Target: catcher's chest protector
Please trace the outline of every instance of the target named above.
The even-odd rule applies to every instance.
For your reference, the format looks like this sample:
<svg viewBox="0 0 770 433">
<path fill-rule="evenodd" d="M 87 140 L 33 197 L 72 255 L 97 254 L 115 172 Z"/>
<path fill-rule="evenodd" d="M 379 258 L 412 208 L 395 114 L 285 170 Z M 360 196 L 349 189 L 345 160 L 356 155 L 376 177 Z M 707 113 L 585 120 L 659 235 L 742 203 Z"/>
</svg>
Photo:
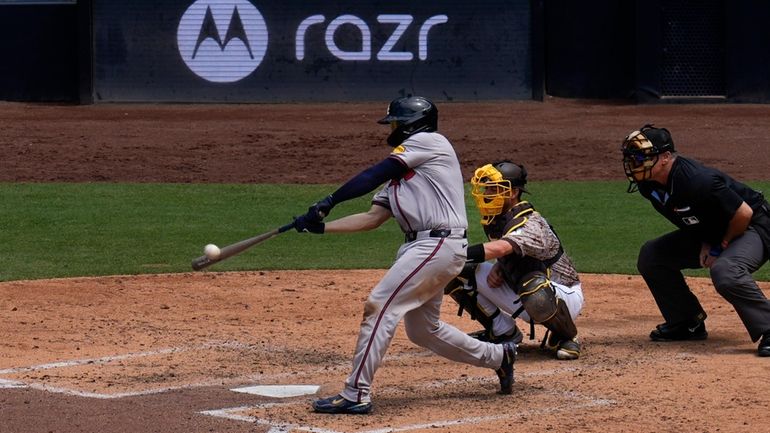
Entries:
<svg viewBox="0 0 770 433">
<path fill-rule="evenodd" d="M 528 216 L 535 211 L 534 207 L 528 202 L 521 202 L 504 214 L 497 216 L 490 225 L 484 226 L 485 233 L 490 240 L 496 240 L 500 239 L 509 233 L 525 225 L 528 220 Z M 539 271 L 546 273 L 548 266 L 544 261 L 527 256 L 523 257 L 515 254 L 511 254 L 497 259 L 501 266 L 505 280 L 509 287 L 514 288 L 518 286 L 517 281 L 524 275 L 534 271 Z"/>
<path fill-rule="evenodd" d="M 498 216 L 488 225 L 484 226 L 485 233 L 489 240 L 496 240 L 500 239 L 506 234 L 522 226 L 526 223 L 528 216 L 535 211 L 534 207 L 528 202 L 524 201 L 515 206 L 505 213 Z"/>
</svg>

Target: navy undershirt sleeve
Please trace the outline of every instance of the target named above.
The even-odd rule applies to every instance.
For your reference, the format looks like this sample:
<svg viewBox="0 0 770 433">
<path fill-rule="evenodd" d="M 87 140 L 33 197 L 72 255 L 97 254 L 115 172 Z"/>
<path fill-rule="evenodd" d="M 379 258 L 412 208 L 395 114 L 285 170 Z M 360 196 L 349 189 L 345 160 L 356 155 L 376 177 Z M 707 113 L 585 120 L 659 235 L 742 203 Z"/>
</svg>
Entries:
<svg viewBox="0 0 770 433">
<path fill-rule="evenodd" d="M 331 196 L 335 205 L 341 202 L 362 196 L 372 191 L 386 181 L 393 179 L 400 179 L 407 172 L 408 168 L 399 158 L 388 157 L 375 165 L 363 171 L 351 179 L 334 192 Z"/>
</svg>

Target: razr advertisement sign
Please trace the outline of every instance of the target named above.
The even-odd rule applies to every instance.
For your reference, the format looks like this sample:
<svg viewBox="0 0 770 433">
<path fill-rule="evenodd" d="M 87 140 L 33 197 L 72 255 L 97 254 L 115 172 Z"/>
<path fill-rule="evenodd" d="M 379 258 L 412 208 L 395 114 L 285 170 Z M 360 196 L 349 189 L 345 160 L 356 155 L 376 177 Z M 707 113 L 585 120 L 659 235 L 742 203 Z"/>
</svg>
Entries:
<svg viewBox="0 0 770 433">
<path fill-rule="evenodd" d="M 428 2 L 391 1 L 359 2 L 352 1 L 326 2 L 247 0 L 134 1 L 130 2 L 94 2 L 94 101 L 256 102 L 389 100 L 400 94 L 421 94 L 440 100 L 532 99 L 529 0 L 477 2 L 454 1 Z"/>
</svg>

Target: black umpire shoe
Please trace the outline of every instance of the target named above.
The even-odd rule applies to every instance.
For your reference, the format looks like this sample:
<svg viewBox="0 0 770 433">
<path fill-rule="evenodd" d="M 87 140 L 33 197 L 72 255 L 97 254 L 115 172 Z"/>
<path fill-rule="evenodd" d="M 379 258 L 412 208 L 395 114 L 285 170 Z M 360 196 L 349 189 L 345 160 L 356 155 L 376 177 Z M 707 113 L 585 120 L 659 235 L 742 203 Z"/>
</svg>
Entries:
<svg viewBox="0 0 770 433">
<path fill-rule="evenodd" d="M 758 355 L 762 357 L 766 357 L 770 356 L 770 332 L 766 332 L 761 339 L 758 348 Z"/>
<path fill-rule="evenodd" d="M 673 324 L 665 323 L 657 325 L 656 329 L 650 333 L 650 339 L 654 341 L 673 341 L 696 340 L 703 340 L 707 338 L 708 334 L 705 327 L 705 322 L 701 321 L 694 321 L 685 323 Z"/>
<path fill-rule="evenodd" d="M 496 370 L 500 383 L 500 387 L 499 394 L 512 394 L 512 388 L 514 381 L 514 364 L 516 359 L 517 345 L 511 342 L 502 343 L 503 353 L 503 359 L 500 368 Z"/>
</svg>

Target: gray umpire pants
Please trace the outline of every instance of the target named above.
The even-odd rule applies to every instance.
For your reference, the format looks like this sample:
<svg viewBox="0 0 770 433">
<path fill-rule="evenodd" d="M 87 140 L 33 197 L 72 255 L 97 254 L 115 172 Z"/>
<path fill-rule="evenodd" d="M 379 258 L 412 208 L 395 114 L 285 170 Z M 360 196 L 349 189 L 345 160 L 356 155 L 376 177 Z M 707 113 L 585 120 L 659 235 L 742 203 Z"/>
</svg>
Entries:
<svg viewBox="0 0 770 433">
<path fill-rule="evenodd" d="M 701 305 L 686 283 L 681 269 L 700 269 L 699 255 L 701 248 L 701 241 L 678 230 L 647 242 L 642 247 L 638 258 L 637 267 L 648 286 L 666 322 L 673 324 L 688 322 L 704 313 Z M 716 291 L 733 306 L 748 332 L 752 341 L 756 342 L 765 333 L 770 332 L 770 302 L 756 283 L 751 274 L 760 268 L 768 259 L 763 242 L 756 230 L 751 226 L 743 235 L 733 240 L 725 251 L 719 256 L 710 269 L 710 275 Z"/>
</svg>

